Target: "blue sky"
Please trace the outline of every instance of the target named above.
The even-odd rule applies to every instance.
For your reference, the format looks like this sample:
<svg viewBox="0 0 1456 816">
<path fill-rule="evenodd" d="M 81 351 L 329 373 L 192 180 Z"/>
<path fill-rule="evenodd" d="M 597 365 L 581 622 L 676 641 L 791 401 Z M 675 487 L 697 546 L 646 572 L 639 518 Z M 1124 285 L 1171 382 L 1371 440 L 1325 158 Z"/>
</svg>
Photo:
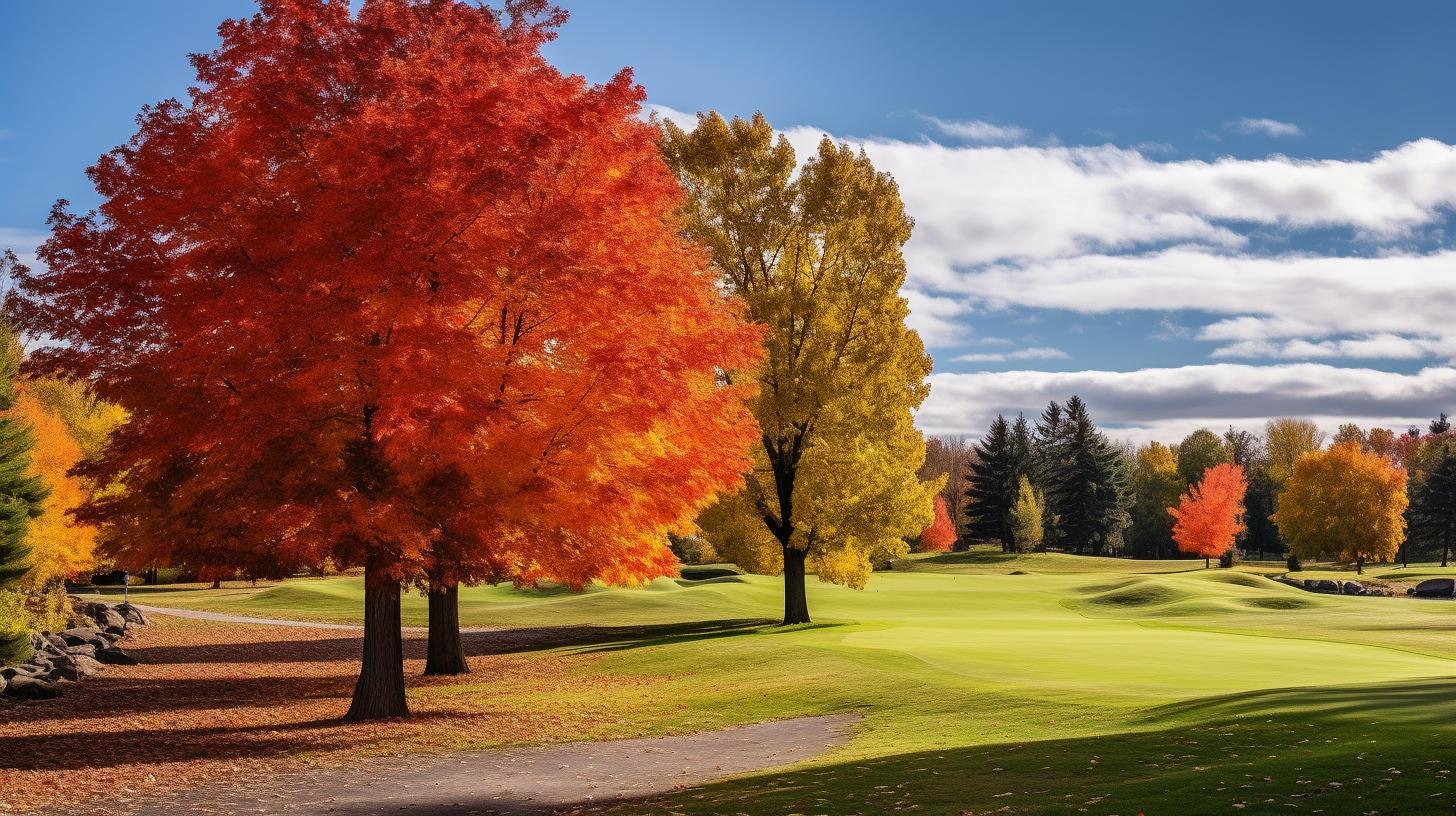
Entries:
<svg viewBox="0 0 1456 816">
<path fill-rule="evenodd" d="M 979 432 L 995 411 L 1036 411 L 1047 399 L 1079 391 L 1103 420 L 1130 438 L 1176 438 L 1197 425 L 1253 427 L 1275 413 L 1394 426 L 1456 407 L 1456 328 L 1445 327 L 1456 301 L 1452 208 L 1456 200 L 1455 5 L 1447 3 L 885 3 L 649 2 L 568 2 L 572 18 L 548 52 L 557 65 L 599 81 L 630 64 L 664 116 L 712 108 L 735 115 L 761 110 L 805 150 L 821 134 L 865 144 L 879 166 L 896 174 L 918 226 L 907 253 L 913 320 L 931 345 L 938 373 L 920 424 L 933 432 Z M 100 153 L 127 138 L 140 105 L 183 92 L 191 77 L 186 52 L 211 49 L 218 20 L 252 11 L 242 0 L 9 5 L 0 10 L 0 157 L 0 242 L 26 252 L 40 237 L 47 208 L 60 196 L 84 206 L 95 201 L 81 170 Z"/>
</svg>

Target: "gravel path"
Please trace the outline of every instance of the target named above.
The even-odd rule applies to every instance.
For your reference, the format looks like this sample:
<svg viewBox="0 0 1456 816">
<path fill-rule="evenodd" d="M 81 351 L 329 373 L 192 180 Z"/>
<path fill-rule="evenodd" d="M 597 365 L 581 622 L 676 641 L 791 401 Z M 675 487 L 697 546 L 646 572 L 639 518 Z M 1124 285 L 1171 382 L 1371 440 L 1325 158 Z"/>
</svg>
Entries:
<svg viewBox="0 0 1456 816">
<path fill-rule="evenodd" d="M 847 741 L 858 714 L 844 714 L 770 722 L 692 735 L 446 754 L 428 757 L 364 759 L 343 767 L 277 776 L 245 787 L 204 789 L 157 799 L 140 808 L 138 816 L 198 816 L 202 814 L 251 814 L 257 816 L 361 816 L 396 812 L 418 816 L 537 816 L 565 808 L 645 797 L 746 772 L 768 769 L 806 760 Z"/>
</svg>

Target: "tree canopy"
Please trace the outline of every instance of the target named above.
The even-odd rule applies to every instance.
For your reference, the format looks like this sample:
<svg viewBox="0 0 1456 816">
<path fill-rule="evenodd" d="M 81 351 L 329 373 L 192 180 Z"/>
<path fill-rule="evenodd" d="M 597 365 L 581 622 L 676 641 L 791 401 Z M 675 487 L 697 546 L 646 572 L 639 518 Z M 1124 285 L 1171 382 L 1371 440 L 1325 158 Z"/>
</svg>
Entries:
<svg viewBox="0 0 1456 816">
<path fill-rule="evenodd" d="M 730 121 L 708 112 L 691 132 L 665 121 L 662 148 L 688 194 L 686 213 L 689 235 L 703 245 L 724 286 L 744 299 L 750 319 L 765 327 L 763 364 L 733 375 L 759 386 L 751 405 L 762 435 L 744 491 L 723 498 L 703 523 L 716 549 L 749 569 L 785 575 L 785 624 L 809 620 L 802 587 L 806 569 L 825 581 L 863 587 L 873 562 L 904 553 L 905 542 L 933 521 L 931 498 L 946 481 L 920 482 L 916 473 L 925 457 L 925 442 L 912 423 L 912 413 L 927 396 L 930 361 L 917 334 L 904 324 L 909 308 L 899 292 L 906 276 L 902 248 L 912 228 L 893 178 L 875 168 L 864 153 L 824 139 L 800 167 L 792 147 L 761 115 Z"/>
<path fill-rule="evenodd" d="M 1237 537 L 1244 529 L 1244 499 L 1247 483 L 1242 466 L 1224 462 L 1209 467 L 1181 497 L 1177 507 L 1169 508 L 1168 512 L 1175 520 L 1172 535 L 1180 551 L 1209 559 L 1221 556 L 1233 548 Z"/>
<path fill-rule="evenodd" d="M 122 564 L 232 565 L 251 575 L 279 575 L 322 562 L 367 569 L 365 659 L 351 717 L 404 714 L 398 628 L 399 584 L 441 573 L 453 580 L 633 581 L 675 571 L 664 532 L 684 526 L 718 489 L 739 483 L 756 430 L 742 402 L 753 386 L 721 381 L 719 372 L 754 368 L 760 333 L 741 318 L 677 219 L 682 194 L 657 149 L 657 130 L 637 116 L 645 96 L 626 70 L 599 87 L 556 71 L 539 52 L 563 17 L 541 0 L 516 0 L 500 10 L 465 2 L 266 0 L 256 16 L 223 24 L 219 49 L 193 58 L 198 80 L 189 97 L 144 108 L 136 135 L 88 170 L 102 203 L 86 215 L 57 204 L 37 271 L 17 267 L 8 312 L 25 331 L 58 341 L 32 354 L 33 370 L 93 382 L 98 395 L 123 407 L 132 417 L 81 471 L 98 483 L 125 486 L 84 506 L 82 517 L 112 524 L 114 554 Z"/>
<path fill-rule="evenodd" d="M 1360 570 L 1367 561 L 1388 561 L 1397 553 L 1405 533 L 1404 513 L 1407 507 L 1406 472 L 1381 455 L 1361 449 L 1356 443 L 1344 443 L 1323 451 L 1309 452 L 1298 460 L 1279 500 L 1275 521 L 1294 554 L 1304 560 L 1325 556 L 1355 563 Z"/>
</svg>

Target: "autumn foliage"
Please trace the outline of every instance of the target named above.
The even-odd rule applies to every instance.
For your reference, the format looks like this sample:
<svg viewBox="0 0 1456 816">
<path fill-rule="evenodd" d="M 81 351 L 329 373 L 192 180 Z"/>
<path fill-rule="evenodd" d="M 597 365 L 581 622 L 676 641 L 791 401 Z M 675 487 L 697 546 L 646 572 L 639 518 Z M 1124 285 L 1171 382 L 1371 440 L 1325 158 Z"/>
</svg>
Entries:
<svg viewBox="0 0 1456 816">
<path fill-rule="evenodd" d="M 956 531 L 950 516 L 947 503 L 943 495 L 938 494 L 934 501 L 934 521 L 919 536 L 920 552 L 946 552 L 950 550 L 956 539 Z"/>
<path fill-rule="evenodd" d="M 1405 534 L 1405 512 L 1408 504 L 1406 471 L 1382 454 L 1362 449 L 1357 443 L 1338 444 L 1327 450 L 1308 453 L 1298 460 L 1279 500 L 1279 508 L 1274 517 L 1281 535 L 1288 541 L 1291 551 L 1302 560 L 1324 556 L 1355 563 L 1360 570 L 1366 562 L 1391 560 L 1398 551 Z"/>
<path fill-rule="evenodd" d="M 30 521 L 24 538 L 30 550 L 29 569 L 22 582 L 29 587 L 42 588 L 68 578 L 79 577 L 94 566 L 97 531 L 94 525 L 78 522 L 70 515 L 90 497 L 90 490 L 79 478 L 69 472 L 82 460 L 82 448 L 73 438 L 62 418 L 47 409 L 23 388 L 10 415 L 30 427 L 35 440 L 31 453 L 30 472 L 46 486 L 49 492 L 42 504 L 41 514 Z"/>
<path fill-rule="evenodd" d="M 1243 468 L 1230 463 L 1221 463 L 1205 469 L 1201 479 L 1180 496 L 1179 506 L 1167 508 L 1174 520 L 1172 537 L 1180 551 L 1209 559 L 1219 557 L 1232 548 L 1238 534 L 1245 529 L 1243 501 L 1247 486 Z"/>
<path fill-rule="evenodd" d="M 664 532 L 687 525 L 715 491 L 739 484 L 757 428 L 744 406 L 747 387 L 720 382 L 719 372 L 756 366 L 759 333 L 739 316 L 677 218 L 682 193 L 658 153 L 655 128 L 637 117 L 645 95 L 625 70 L 600 87 L 558 72 L 539 53 L 563 16 L 539 0 L 517 0 L 500 11 L 470 3 L 367 0 L 355 8 L 322 0 L 263 0 L 258 16 L 224 23 L 218 50 L 193 57 L 198 82 L 188 101 L 169 100 L 143 110 L 136 135 L 89 170 L 103 203 L 83 216 L 57 205 L 41 271 L 18 270 L 8 312 L 22 329 L 61 341 L 32 355 L 32 368 L 90 380 L 132 416 L 84 473 L 99 484 L 122 483 L 125 489 L 86 504 L 82 518 L 109 524 L 119 564 L 231 567 L 253 576 L 277 576 L 323 562 L 368 568 L 367 630 L 397 629 L 399 584 L 436 576 L 452 581 L 634 581 L 675 572 Z M 364 716 L 403 713 L 402 681 L 395 701 Z"/>
</svg>

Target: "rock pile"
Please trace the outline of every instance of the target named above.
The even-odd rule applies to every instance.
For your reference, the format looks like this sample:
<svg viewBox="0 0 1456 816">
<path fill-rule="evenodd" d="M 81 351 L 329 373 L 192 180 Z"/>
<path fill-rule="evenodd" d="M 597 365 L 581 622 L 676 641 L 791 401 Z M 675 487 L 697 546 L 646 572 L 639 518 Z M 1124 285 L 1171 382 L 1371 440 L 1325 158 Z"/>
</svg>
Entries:
<svg viewBox="0 0 1456 816">
<path fill-rule="evenodd" d="M 1365 583 L 1353 581 L 1298 579 L 1285 576 L 1279 579 L 1284 583 L 1311 592 L 1326 594 L 1336 594 L 1358 596 L 1380 596 L 1391 597 L 1397 594 L 1393 588 L 1384 583 Z"/>
<path fill-rule="evenodd" d="M 1427 598 L 1451 598 L 1456 595 L 1456 579 L 1450 578 L 1432 578 L 1420 582 L 1415 586 L 1407 590 L 1408 594 L 1414 597 Z"/>
<path fill-rule="evenodd" d="M 0 668 L 0 692 L 9 697 L 22 700 L 47 699 L 60 696 L 63 682 L 74 682 L 102 671 L 105 665 L 132 665 L 137 660 L 116 645 L 126 637 L 129 626 L 148 624 L 141 610 L 127 603 L 115 604 L 73 598 L 70 627 L 60 632 L 40 632 L 29 635 L 34 654 L 26 663 Z"/>
</svg>

